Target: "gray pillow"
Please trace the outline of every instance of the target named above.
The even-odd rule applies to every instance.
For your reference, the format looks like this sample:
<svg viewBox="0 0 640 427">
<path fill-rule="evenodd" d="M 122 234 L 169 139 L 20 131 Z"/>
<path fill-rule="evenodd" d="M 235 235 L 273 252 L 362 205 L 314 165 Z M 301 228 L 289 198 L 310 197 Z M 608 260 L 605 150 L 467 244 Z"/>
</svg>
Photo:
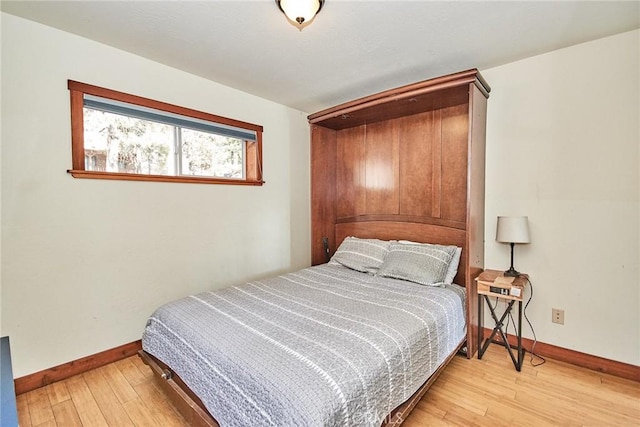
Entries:
<svg viewBox="0 0 640 427">
<path fill-rule="evenodd" d="M 377 273 L 378 276 L 394 278 L 431 286 L 440 286 L 444 285 L 445 278 L 450 264 L 456 252 L 456 246 L 449 246 L 425 244 L 415 245 L 410 244 L 392 243 L 383 264 Z"/>
<path fill-rule="evenodd" d="M 362 239 L 354 237 L 348 237 L 344 239 L 331 259 L 331 261 L 339 263 L 349 268 L 362 272 L 374 274 L 382 264 L 389 250 L 390 242 L 376 239 Z"/>
<path fill-rule="evenodd" d="M 454 279 L 457 274 L 460 260 L 462 251 L 462 248 L 455 246 L 456 250 L 452 259 L 448 267 L 448 269 L 444 279 L 444 283 L 451 285 Z M 403 244 L 426 245 L 432 245 L 427 243 L 422 243 L 405 240 L 400 240 L 397 242 Z"/>
<path fill-rule="evenodd" d="M 456 246 L 456 251 L 450 264 L 444 280 L 445 284 L 451 285 L 453 283 L 454 279 L 457 274 L 460 260 L 462 251 L 462 248 Z"/>
</svg>

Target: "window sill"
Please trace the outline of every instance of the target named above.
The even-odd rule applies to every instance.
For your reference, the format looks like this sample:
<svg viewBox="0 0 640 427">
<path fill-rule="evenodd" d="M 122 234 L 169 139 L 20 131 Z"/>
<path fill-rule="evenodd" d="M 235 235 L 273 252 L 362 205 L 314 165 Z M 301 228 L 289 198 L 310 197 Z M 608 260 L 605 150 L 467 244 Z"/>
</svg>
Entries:
<svg viewBox="0 0 640 427">
<path fill-rule="evenodd" d="M 175 176 L 153 175 L 134 174 L 77 170 L 67 170 L 74 178 L 89 179 L 123 180 L 130 181 L 148 181 L 161 182 L 184 183 L 214 184 L 233 185 L 263 186 L 264 181 L 256 181 L 232 179 L 209 178 L 189 176 Z"/>
</svg>

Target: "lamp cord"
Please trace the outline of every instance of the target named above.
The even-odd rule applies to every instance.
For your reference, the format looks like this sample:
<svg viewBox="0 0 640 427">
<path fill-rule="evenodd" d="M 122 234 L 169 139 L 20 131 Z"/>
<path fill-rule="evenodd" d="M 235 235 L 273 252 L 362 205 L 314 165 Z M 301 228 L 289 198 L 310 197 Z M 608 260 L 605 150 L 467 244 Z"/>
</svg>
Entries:
<svg viewBox="0 0 640 427">
<path fill-rule="evenodd" d="M 527 308 L 533 297 L 534 289 L 533 284 L 527 276 L 526 279 L 530 286 L 531 292 L 528 300 L 525 306 L 523 311 L 525 319 L 527 322 L 532 332 L 534 337 L 534 341 L 532 345 L 530 353 L 531 355 L 530 360 L 530 364 L 534 367 L 540 366 L 546 362 L 545 358 L 535 353 L 535 347 L 537 343 L 537 339 L 535 331 L 532 324 L 529 319 L 526 313 Z M 534 357 L 539 358 L 540 362 L 534 364 Z"/>
<path fill-rule="evenodd" d="M 530 328 L 534 336 L 534 340 L 530 351 L 529 352 L 531 355 L 530 360 L 530 364 L 534 367 L 540 366 L 546 362 L 545 358 L 535 353 L 535 347 L 537 343 L 537 337 L 533 326 L 526 313 L 527 308 L 531 301 L 532 300 L 534 291 L 532 281 L 527 277 L 525 277 L 530 286 L 531 292 L 523 310 L 524 317 Z M 506 323 L 505 328 L 505 332 L 508 336 L 509 332 L 509 326 L 512 325 L 515 329 L 515 321 L 513 317 L 512 313 L 509 313 Z M 494 310 L 497 305 L 499 299 L 496 297 L 494 308 Z M 538 363 L 534 362 L 534 357 L 540 360 Z M 509 345 L 508 343 L 505 345 Z"/>
</svg>

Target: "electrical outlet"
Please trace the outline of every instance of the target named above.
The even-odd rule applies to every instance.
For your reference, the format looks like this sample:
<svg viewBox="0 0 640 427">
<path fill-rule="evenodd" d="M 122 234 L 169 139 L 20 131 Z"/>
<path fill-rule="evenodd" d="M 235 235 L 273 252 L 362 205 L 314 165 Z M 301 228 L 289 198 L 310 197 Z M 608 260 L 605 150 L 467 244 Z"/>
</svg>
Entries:
<svg viewBox="0 0 640 427">
<path fill-rule="evenodd" d="M 554 323 L 563 325 L 564 323 L 564 310 L 560 309 L 552 308 L 552 322 Z"/>
</svg>

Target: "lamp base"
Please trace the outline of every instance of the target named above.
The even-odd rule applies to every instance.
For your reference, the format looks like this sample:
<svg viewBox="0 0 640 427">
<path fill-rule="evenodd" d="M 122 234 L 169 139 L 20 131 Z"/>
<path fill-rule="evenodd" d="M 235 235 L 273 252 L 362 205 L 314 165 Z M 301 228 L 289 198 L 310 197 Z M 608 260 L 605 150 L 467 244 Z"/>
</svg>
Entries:
<svg viewBox="0 0 640 427">
<path fill-rule="evenodd" d="M 517 277 L 521 274 L 520 273 L 514 269 L 513 265 L 514 257 L 514 244 L 512 241 L 510 244 L 511 260 L 510 267 L 508 270 L 504 271 L 504 276 L 509 277 Z"/>
<path fill-rule="evenodd" d="M 519 272 L 512 267 L 508 270 L 504 271 L 504 276 L 509 277 L 517 277 L 521 274 Z"/>
</svg>

